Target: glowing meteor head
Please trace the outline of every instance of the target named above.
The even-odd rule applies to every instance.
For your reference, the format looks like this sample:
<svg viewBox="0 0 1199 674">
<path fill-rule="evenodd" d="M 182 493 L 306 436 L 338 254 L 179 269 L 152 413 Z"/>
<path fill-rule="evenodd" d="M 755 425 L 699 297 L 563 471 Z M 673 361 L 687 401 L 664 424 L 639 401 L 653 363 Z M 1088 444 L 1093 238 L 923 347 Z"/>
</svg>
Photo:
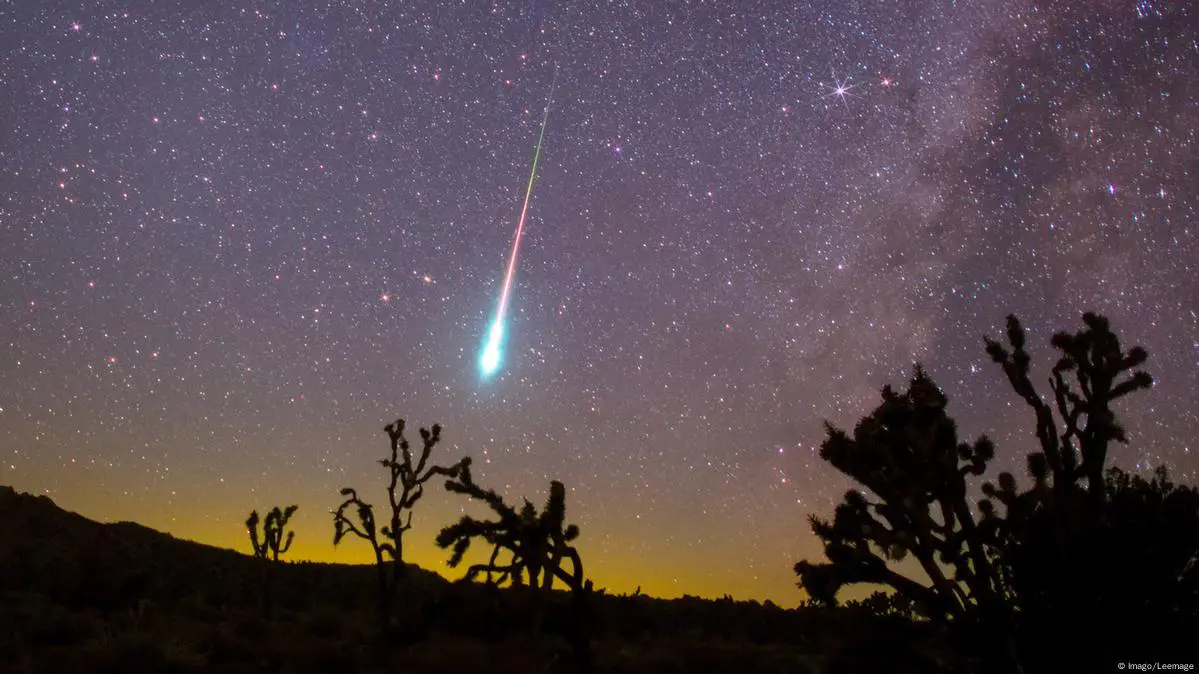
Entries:
<svg viewBox="0 0 1199 674">
<path fill-rule="evenodd" d="M 491 325 L 485 345 L 480 357 L 479 363 L 481 371 L 484 376 L 489 376 L 498 371 L 501 363 L 501 347 L 503 335 L 503 325 L 498 320 Z"/>
</svg>

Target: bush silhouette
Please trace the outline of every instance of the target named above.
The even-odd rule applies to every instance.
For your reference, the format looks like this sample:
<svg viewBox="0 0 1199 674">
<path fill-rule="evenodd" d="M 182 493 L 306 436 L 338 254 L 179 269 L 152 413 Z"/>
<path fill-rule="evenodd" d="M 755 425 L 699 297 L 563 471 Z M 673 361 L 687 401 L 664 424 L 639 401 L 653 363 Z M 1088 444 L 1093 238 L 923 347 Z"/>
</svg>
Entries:
<svg viewBox="0 0 1199 674">
<path fill-rule="evenodd" d="M 389 628 L 392 607 L 398 586 L 406 574 L 403 559 L 403 534 L 411 528 L 413 509 L 424 493 L 424 484 L 436 474 L 453 479 L 469 463 L 466 457 L 450 467 L 429 464 L 430 453 L 440 440 L 441 426 L 435 423 L 431 429 L 421 428 L 422 450 L 415 460 L 408 441 L 404 436 L 405 420 L 399 419 L 384 428 L 390 443 L 390 455 L 378 462 L 388 470 L 389 482 L 387 487 L 389 519 L 381 528 L 377 526 L 373 505 L 361 500 L 354 488 L 343 488 L 340 493 L 346 498 L 334 512 L 334 545 L 339 544 L 346 534 L 352 534 L 367 541 L 371 546 L 375 557 L 377 577 L 377 609 L 381 628 Z M 357 515 L 357 525 L 351 515 Z"/>
<path fill-rule="evenodd" d="M 851 600 L 844 605 L 848 608 L 862 610 L 872 615 L 880 617 L 888 617 L 893 616 L 913 620 L 918 617 L 912 600 L 905 595 L 897 592 L 889 593 L 877 590 L 862 600 Z"/>
<path fill-rule="evenodd" d="M 1113 467 L 1106 474 L 1105 502 L 1096 517 L 1090 517 L 1089 492 L 1076 491 L 1065 542 L 1057 538 L 1058 519 L 1051 509 L 1043 507 L 1024 513 L 1014 522 L 996 522 L 1008 528 L 999 548 L 1017 600 L 1025 659 L 1033 662 L 1037 670 L 1052 671 L 1087 663 L 1099 668 L 1122 660 L 1194 655 L 1177 636 L 1199 629 L 1199 491 L 1170 482 L 1166 468 L 1160 466 L 1148 479 Z M 1064 623 L 1093 636 L 1088 648 L 1079 652 L 1059 647 L 1058 632 Z M 1064 569 L 1050 562 L 1064 552 L 1071 563 Z M 1036 657 L 1039 652 L 1048 655 L 1042 662 Z"/>
<path fill-rule="evenodd" d="M 888 585 L 925 616 L 948 625 L 996 671 L 1045 670 L 1084 663 L 1107 667 L 1119 661 L 1113 645 L 1132 614 L 1162 620 L 1194 620 L 1198 605 L 1195 560 L 1199 551 L 1199 506 L 1193 489 L 1174 487 L 1163 471 L 1150 481 L 1105 468 L 1111 442 L 1128 442 L 1111 406 L 1117 399 L 1152 385 L 1152 377 L 1138 369 L 1149 357 L 1140 346 L 1124 351 L 1106 319 L 1087 312 L 1081 332 L 1055 334 L 1050 343 L 1062 353 L 1051 372 L 1052 405 L 1042 399 L 1029 379 L 1030 362 L 1023 328 L 1014 316 L 1007 319 L 1007 347 L 986 337 L 986 352 L 1000 365 L 1013 389 L 1034 411 L 1039 449 L 1026 457 L 1033 484 L 1022 492 L 1009 472 L 984 485 L 976 513 L 967 490 L 967 477 L 983 475 L 996 450 L 985 435 L 972 443 L 959 441 L 955 422 L 946 414 L 947 398 L 918 365 L 906 393 L 883 388 L 883 402 L 849 434 L 830 425 L 819 455 L 870 491 L 849 491 L 830 522 L 811 516 L 812 529 L 823 542 L 828 563 L 797 562 L 795 570 L 814 601 L 835 604 L 838 590 L 846 584 L 867 582 Z M 1081 649 L 1060 638 L 1063 624 L 1113 640 Z M 911 554 L 930 581 L 926 585 L 897 571 L 892 565 Z"/>
</svg>

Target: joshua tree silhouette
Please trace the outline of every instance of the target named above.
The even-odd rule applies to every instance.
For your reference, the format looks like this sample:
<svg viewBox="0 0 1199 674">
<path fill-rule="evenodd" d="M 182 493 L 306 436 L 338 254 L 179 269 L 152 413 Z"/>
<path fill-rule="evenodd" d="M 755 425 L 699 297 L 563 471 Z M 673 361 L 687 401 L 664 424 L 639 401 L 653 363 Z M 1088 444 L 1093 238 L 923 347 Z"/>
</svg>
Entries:
<svg viewBox="0 0 1199 674">
<path fill-rule="evenodd" d="M 456 523 L 442 529 L 435 541 L 440 548 L 452 548 L 449 566 L 458 567 L 473 539 L 480 538 L 493 548 L 487 562 L 471 564 L 464 580 L 472 580 L 485 573 L 487 583 L 496 586 L 506 583 L 516 587 L 527 586 L 533 609 L 529 629 L 534 635 L 540 631 L 546 605 L 555 580 L 560 580 L 571 590 L 574 624 L 572 638 L 579 667 L 586 669 L 590 667 L 590 650 L 585 624 L 587 599 L 593 592 L 592 582 L 585 579 L 581 557 L 571 543 L 579 536 L 579 527 L 565 524 L 565 488 L 562 482 L 552 480 L 547 502 L 540 514 L 528 499 L 519 511 L 509 505 L 492 489 L 485 490 L 474 482 L 469 462 L 465 462 L 456 478 L 446 481 L 446 489 L 485 502 L 497 516 L 495 521 L 478 520 L 466 514 Z M 506 552 L 510 556 L 506 563 L 500 561 L 501 554 Z M 563 567 L 565 560 L 570 562 L 570 572 Z"/>
<path fill-rule="evenodd" d="M 382 527 L 377 527 L 373 506 L 361 499 L 354 488 L 343 488 L 340 493 L 346 498 L 334 512 L 334 545 L 339 544 L 346 534 L 352 534 L 367 541 L 371 545 L 376 561 L 378 592 L 378 610 L 381 628 L 387 628 L 390 622 L 391 608 L 399 585 L 405 574 L 403 555 L 403 534 L 411 528 L 413 508 L 423 495 L 425 483 L 435 475 L 441 475 L 453 479 L 469 463 L 466 457 L 450 467 L 429 464 L 430 453 L 440 440 L 441 426 L 435 423 L 431 429 L 420 428 L 422 447 L 419 457 L 414 459 L 408 440 L 404 436 L 405 420 L 400 419 L 384 427 L 390 442 L 390 456 L 379 461 L 382 466 L 388 469 L 389 481 L 387 489 L 390 518 Z M 352 518 L 352 513 L 357 515 L 358 524 Z"/>
<path fill-rule="evenodd" d="M 1138 369 L 1149 357 L 1145 348 L 1137 346 L 1125 353 L 1107 318 L 1088 312 L 1081 317 L 1087 328 L 1074 334 L 1059 332 L 1053 335 L 1051 344 L 1063 353 L 1052 369 L 1050 386 L 1061 424 L 1054 418 L 1053 411 L 1036 391 L 1029 377 L 1031 358 L 1025 349 L 1026 335 L 1016 316 L 1007 317 L 1007 338 L 1012 351 L 988 337 L 984 339 L 988 355 L 1001 366 L 1013 388 L 1035 412 L 1038 438 L 1043 452 L 1030 456 L 1030 470 L 1036 464 L 1033 476 L 1052 477 L 1052 489 L 1060 499 L 1079 478 L 1086 478 L 1094 506 L 1104 499 L 1104 475 L 1109 443 L 1113 440 L 1127 444 L 1126 431 L 1116 420 L 1110 405 L 1124 395 L 1153 386 L 1152 376 Z M 1068 374 L 1074 372 L 1077 388 L 1069 382 Z"/>
<path fill-rule="evenodd" d="M 256 510 L 252 511 L 245 524 L 251 541 L 254 557 L 262 562 L 259 580 L 258 594 L 261 607 L 268 618 L 273 615 L 274 609 L 275 564 L 266 562 L 278 562 L 280 555 L 288 551 L 294 539 L 294 531 L 283 534 L 287 524 L 299 506 L 292 505 L 283 510 L 276 506 L 267 513 L 263 526 L 261 541 L 258 532 L 259 516 Z"/>
<path fill-rule="evenodd" d="M 1090 626 L 1097 617 L 1080 615 L 1080 607 L 1093 606 L 1111 579 L 1080 571 L 1081 567 L 1104 568 L 1111 557 L 1098 542 L 1108 536 L 1114 512 L 1105 496 L 1120 485 L 1103 479 L 1110 441 L 1128 442 L 1111 406 L 1118 398 L 1153 385 L 1151 376 L 1137 369 L 1148 357 L 1141 346 L 1124 353 L 1106 318 L 1086 312 L 1082 332 L 1055 334 L 1050 343 L 1062 353 L 1050 374 L 1053 407 L 1039 396 L 1029 377 L 1031 358 L 1025 349 L 1026 334 L 1016 317 L 1007 318 L 1007 346 L 985 337 L 986 352 L 1000 364 L 1014 390 L 1034 409 L 1040 451 L 1027 456 L 1033 487 L 1021 494 L 1011 473 L 1000 473 L 997 484 L 985 483 L 976 518 L 967 491 L 967 476 L 982 476 L 996 451 L 985 435 L 972 443 L 959 442 L 955 423 L 946 412 L 947 398 L 918 365 L 906 393 L 883 388 L 883 403 L 858 423 L 851 435 L 830 425 L 819 455 L 870 491 L 850 490 L 830 522 L 811 516 L 812 529 L 824 543 L 828 564 L 796 563 L 801 586 L 817 601 L 835 603 L 838 590 L 846 584 L 866 582 L 886 584 L 909 599 L 926 615 L 962 630 L 990 651 L 987 658 L 998 669 L 1019 670 L 1035 647 L 1016 645 L 1018 633 L 1024 642 L 1061 646 L 1056 636 L 1030 637 L 1033 622 L 1046 629 L 1056 620 L 1085 617 Z M 931 582 L 924 584 L 895 571 L 888 563 L 912 554 Z M 1182 551 L 1166 566 L 1178 571 Z M 1005 506 L 1001 516 L 994 501 Z"/>
<path fill-rule="evenodd" d="M 883 403 L 869 416 L 859 422 L 852 436 L 828 424 L 828 435 L 819 455 L 869 489 L 879 500 L 871 500 L 863 491 L 851 490 L 837 508 L 832 523 L 811 516 L 813 531 L 824 541 L 830 564 L 815 565 L 805 561 L 795 565 L 803 586 L 817 600 L 832 603 L 839 588 L 848 583 L 870 582 L 887 584 L 911 598 L 931 617 L 959 621 L 982 604 L 997 600 L 997 575 L 985 553 L 966 496 L 965 475 L 982 473 L 995 450 L 986 436 L 971 444 L 958 441 L 955 423 L 945 414 L 946 398 L 922 369 L 918 366 L 908 391 L 899 395 L 888 386 L 883 389 Z M 900 560 L 912 553 L 932 582 L 925 586 L 891 569 L 885 560 Z"/>
<path fill-rule="evenodd" d="M 576 549 L 568 544 L 577 538 L 580 529 L 575 525 L 565 525 L 565 487 L 561 482 L 552 481 L 546 506 L 540 514 L 527 499 L 520 511 L 506 504 L 493 489 L 484 490 L 474 482 L 467 462 L 458 473 L 457 480 L 446 481 L 447 489 L 485 502 L 499 516 L 497 521 L 483 521 L 464 515 L 458 522 L 443 529 L 435 540 L 441 548 L 453 547 L 449 565 L 454 568 L 461 562 L 473 538 L 481 538 L 493 547 L 489 562 L 469 566 L 466 578 L 472 580 L 482 573 L 487 574 L 487 582 L 499 585 L 508 582 L 517 586 L 524 585 L 527 574 L 529 587 L 551 588 L 555 579 L 559 579 L 571 589 L 582 588 L 584 581 L 581 559 Z M 508 564 L 499 564 L 499 555 L 506 550 L 512 554 Z M 570 560 L 572 573 L 567 573 L 561 563 Z"/>
<path fill-rule="evenodd" d="M 252 511 L 245 523 L 249 534 L 255 557 L 265 559 L 269 557 L 272 561 L 278 561 L 280 555 L 286 553 L 291 546 L 294 536 L 294 532 L 288 532 L 285 539 L 283 535 L 286 525 L 298 508 L 296 504 L 282 510 L 277 506 L 267 513 L 263 526 L 262 539 L 260 540 L 258 532 L 259 516 L 256 510 Z"/>
</svg>

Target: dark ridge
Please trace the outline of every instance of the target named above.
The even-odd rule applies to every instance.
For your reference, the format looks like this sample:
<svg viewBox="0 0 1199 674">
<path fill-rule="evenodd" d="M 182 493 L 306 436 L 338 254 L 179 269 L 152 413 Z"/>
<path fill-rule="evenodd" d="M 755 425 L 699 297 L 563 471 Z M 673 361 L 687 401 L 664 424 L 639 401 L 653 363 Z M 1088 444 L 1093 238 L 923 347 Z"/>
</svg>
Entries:
<svg viewBox="0 0 1199 674">
<path fill-rule="evenodd" d="M 0 488 L 0 651 L 16 654 L 15 667 L 0 672 L 91 671 L 259 672 L 394 671 L 400 665 L 424 672 L 524 672 L 535 662 L 545 662 L 544 649 L 567 651 L 570 595 L 558 591 L 545 609 L 545 644 L 531 647 L 523 641 L 528 629 L 517 617 L 527 610 L 527 597 L 518 590 L 498 589 L 471 582 L 450 582 L 430 571 L 409 564 L 399 612 L 401 631 L 381 646 L 374 634 L 375 571 L 374 566 L 277 561 L 278 601 L 276 618 L 264 619 L 256 602 L 262 560 L 238 552 L 180 539 L 131 522 L 103 524 L 59 508 L 51 499 Z M 684 597 L 670 601 L 641 595 L 609 595 L 597 588 L 591 606 L 591 628 L 596 650 L 596 671 L 647 672 L 730 672 L 969 671 L 968 662 L 946 655 L 952 651 L 930 624 L 845 607 L 784 609 L 769 602 Z M 551 671 L 565 671 L 570 657 L 550 654 Z"/>
<path fill-rule="evenodd" d="M 17 493 L 13 488 L 0 485 L 0 591 L 35 592 L 67 607 L 109 610 L 134 607 L 145 598 L 160 602 L 197 601 L 216 606 L 232 606 L 253 601 L 258 574 L 253 556 L 176 537 L 133 522 L 100 523 L 58 507 L 48 496 Z M 280 566 L 281 597 L 294 608 L 316 601 L 337 601 L 349 605 L 367 598 L 374 571 L 371 566 L 291 561 Z M 428 589 L 449 583 L 437 574 L 410 564 L 414 587 Z"/>
</svg>

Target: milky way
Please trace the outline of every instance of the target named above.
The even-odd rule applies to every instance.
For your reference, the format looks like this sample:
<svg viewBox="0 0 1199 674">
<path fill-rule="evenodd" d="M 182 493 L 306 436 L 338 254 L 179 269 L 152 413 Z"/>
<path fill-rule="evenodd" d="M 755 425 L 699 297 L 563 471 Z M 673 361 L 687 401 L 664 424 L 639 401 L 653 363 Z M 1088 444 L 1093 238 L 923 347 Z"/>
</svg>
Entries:
<svg viewBox="0 0 1199 674">
<path fill-rule="evenodd" d="M 1191 3 L 1111 0 L 931 2 L 333 2 L 6 1 L 0 13 L 0 481 L 101 520 L 133 520 L 196 540 L 246 549 L 242 523 L 250 509 L 297 502 L 297 557 L 364 562 L 353 542 L 333 550 L 330 510 L 346 484 L 379 501 L 385 423 L 444 424 L 443 463 L 471 454 L 480 483 L 540 502 L 550 479 L 563 480 L 589 575 L 608 590 L 769 598 L 789 606 L 801 600 L 790 566 L 819 550 L 805 517 L 828 513 L 850 483 L 817 458 L 824 420 L 850 426 L 920 359 L 947 394 L 963 435 L 992 434 L 1004 467 L 1017 470 L 1035 442 L 1030 415 L 981 348 L 1013 311 L 1025 321 L 1041 369 L 1051 364 L 1050 333 L 1078 327 L 1082 310 L 1106 313 L 1128 344 L 1144 344 L 1158 386 L 1120 406 L 1133 443 L 1113 451 L 1117 465 L 1143 470 L 1167 463 L 1184 482 L 1199 478 L 1199 223 L 1199 17 Z M 501 374 L 482 383 L 476 369 L 481 330 L 489 321 L 535 134 L 556 65 L 553 138 L 542 155 Z M 461 498 L 435 491 L 422 499 L 407 546 L 416 562 L 445 571 L 431 538 L 463 509 Z"/>
</svg>

